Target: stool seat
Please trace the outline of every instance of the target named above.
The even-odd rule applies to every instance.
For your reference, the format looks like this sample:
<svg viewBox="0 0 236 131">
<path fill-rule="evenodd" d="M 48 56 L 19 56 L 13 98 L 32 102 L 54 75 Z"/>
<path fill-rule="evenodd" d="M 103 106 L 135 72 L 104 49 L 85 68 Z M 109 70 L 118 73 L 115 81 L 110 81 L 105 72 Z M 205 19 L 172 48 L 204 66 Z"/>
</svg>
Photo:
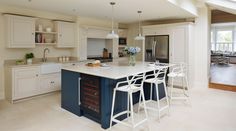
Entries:
<svg viewBox="0 0 236 131">
<path fill-rule="evenodd" d="M 170 73 L 166 76 L 171 77 L 173 78 L 174 77 L 185 77 L 186 76 L 185 73 L 178 73 L 172 72 Z"/>
<path fill-rule="evenodd" d="M 140 91 L 140 87 L 136 85 L 123 85 L 125 86 L 120 86 L 117 90 L 117 91 L 126 92 L 130 92 L 134 93 Z"/>
<path fill-rule="evenodd" d="M 149 83 L 156 83 L 161 84 L 163 79 L 161 78 L 151 78 L 144 80 L 144 82 Z"/>
</svg>

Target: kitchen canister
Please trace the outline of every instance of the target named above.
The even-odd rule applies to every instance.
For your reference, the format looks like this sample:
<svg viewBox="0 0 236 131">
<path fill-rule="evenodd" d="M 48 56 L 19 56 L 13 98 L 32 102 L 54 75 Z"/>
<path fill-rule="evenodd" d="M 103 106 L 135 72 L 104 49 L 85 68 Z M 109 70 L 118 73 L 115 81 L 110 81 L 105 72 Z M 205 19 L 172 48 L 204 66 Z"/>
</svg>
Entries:
<svg viewBox="0 0 236 131">
<path fill-rule="evenodd" d="M 43 30 L 43 26 L 42 25 L 38 25 L 38 31 L 42 32 Z"/>
</svg>

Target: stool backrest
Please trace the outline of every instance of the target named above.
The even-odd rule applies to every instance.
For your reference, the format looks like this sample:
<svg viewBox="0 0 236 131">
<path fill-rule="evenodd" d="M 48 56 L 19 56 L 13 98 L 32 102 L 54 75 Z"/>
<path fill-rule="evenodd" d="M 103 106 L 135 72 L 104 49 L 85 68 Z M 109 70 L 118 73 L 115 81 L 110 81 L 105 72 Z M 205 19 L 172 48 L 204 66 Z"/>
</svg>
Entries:
<svg viewBox="0 0 236 131">
<path fill-rule="evenodd" d="M 176 74 L 182 73 L 187 74 L 188 70 L 188 65 L 186 63 L 182 62 L 178 63 L 175 63 L 177 64 L 173 67 L 171 72 L 178 73 Z"/>
<path fill-rule="evenodd" d="M 145 73 L 139 73 L 141 74 L 137 74 L 132 76 L 127 77 L 127 80 L 129 85 L 136 84 L 136 85 L 139 84 L 143 84 L 144 76 L 145 78 Z M 131 77 L 131 78 L 130 79 L 130 77 Z"/>
<path fill-rule="evenodd" d="M 161 67 L 157 67 L 155 71 L 154 72 L 155 78 L 158 79 L 164 79 L 165 81 L 167 72 L 168 69 L 168 66 L 165 66 Z"/>
</svg>

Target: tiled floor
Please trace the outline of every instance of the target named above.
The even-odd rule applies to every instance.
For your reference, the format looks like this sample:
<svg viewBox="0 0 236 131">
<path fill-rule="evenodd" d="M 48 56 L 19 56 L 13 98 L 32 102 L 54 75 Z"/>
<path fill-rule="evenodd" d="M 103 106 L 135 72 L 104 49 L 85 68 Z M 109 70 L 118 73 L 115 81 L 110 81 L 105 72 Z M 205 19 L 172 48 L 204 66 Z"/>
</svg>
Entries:
<svg viewBox="0 0 236 131">
<path fill-rule="evenodd" d="M 236 86 L 236 64 L 220 65 L 222 64 L 212 64 L 211 67 L 211 81 L 209 82 L 214 83 L 223 84 L 227 85 L 231 85 Z"/>
<path fill-rule="evenodd" d="M 149 114 L 150 118 L 147 123 L 134 130 L 145 131 L 213 131 L 236 131 L 236 93 L 218 90 L 210 89 L 192 89 L 191 94 L 192 94 L 191 107 L 181 102 L 173 102 L 171 108 L 171 112 L 170 116 L 163 116 L 159 123 L 156 115 L 152 113 L 152 115 Z M 100 125 L 84 117 L 78 117 L 60 108 L 60 93 L 48 95 L 36 98 L 18 103 L 12 105 L 5 101 L 0 101 L 0 131 L 97 131 L 102 130 Z M 122 130 L 132 130 L 124 126 L 116 125 L 111 129 L 115 131 Z"/>
</svg>

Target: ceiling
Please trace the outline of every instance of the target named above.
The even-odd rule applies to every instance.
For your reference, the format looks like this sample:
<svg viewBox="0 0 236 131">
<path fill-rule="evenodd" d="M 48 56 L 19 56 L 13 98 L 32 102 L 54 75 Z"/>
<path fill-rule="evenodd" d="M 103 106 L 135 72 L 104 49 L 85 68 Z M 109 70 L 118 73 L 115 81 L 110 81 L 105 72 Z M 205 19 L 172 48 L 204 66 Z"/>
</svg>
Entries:
<svg viewBox="0 0 236 131">
<path fill-rule="evenodd" d="M 207 0 L 206 3 L 210 6 L 214 8 L 212 9 L 216 9 L 224 11 L 229 13 L 236 14 L 236 0 Z"/>
<path fill-rule="evenodd" d="M 111 15 L 111 7 L 109 4 L 110 0 L 0 0 L 0 4 L 4 4 L 8 5 L 24 7 L 25 8 L 49 11 L 66 14 L 71 15 L 99 18 L 102 19 L 110 19 Z M 180 7 L 173 4 L 167 0 L 112 0 L 117 3 L 114 8 L 115 15 L 115 19 L 117 22 L 128 23 L 134 22 L 138 20 L 138 16 L 137 11 L 142 10 L 143 11 L 142 16 L 142 20 L 148 20 L 167 19 L 171 19 L 195 17 L 194 15 L 188 12 Z"/>
</svg>

